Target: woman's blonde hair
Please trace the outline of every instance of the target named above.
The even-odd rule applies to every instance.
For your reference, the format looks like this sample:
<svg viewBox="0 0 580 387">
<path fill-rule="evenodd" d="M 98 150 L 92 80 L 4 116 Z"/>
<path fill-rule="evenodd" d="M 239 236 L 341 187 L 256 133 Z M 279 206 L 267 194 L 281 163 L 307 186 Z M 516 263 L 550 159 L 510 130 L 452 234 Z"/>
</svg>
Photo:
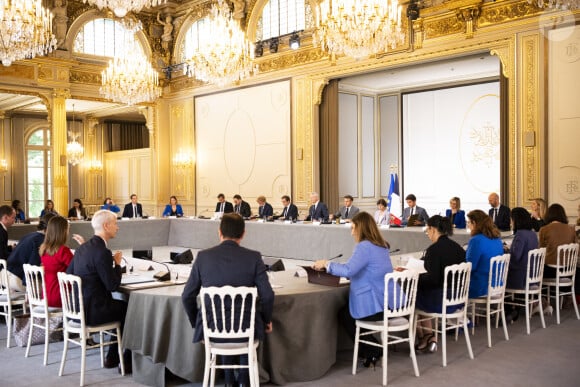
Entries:
<svg viewBox="0 0 580 387">
<path fill-rule="evenodd" d="M 536 203 L 539 207 L 539 214 L 542 219 L 543 219 L 546 217 L 547 205 L 546 201 L 544 199 L 540 198 L 536 198 L 531 200 Z"/>
<path fill-rule="evenodd" d="M 390 245 L 384 239 L 381 234 L 373 217 L 369 213 L 365 212 L 359 212 L 353 217 L 351 221 L 355 227 L 355 234 L 359 243 L 366 240 L 377 246 L 390 248 Z"/>
</svg>

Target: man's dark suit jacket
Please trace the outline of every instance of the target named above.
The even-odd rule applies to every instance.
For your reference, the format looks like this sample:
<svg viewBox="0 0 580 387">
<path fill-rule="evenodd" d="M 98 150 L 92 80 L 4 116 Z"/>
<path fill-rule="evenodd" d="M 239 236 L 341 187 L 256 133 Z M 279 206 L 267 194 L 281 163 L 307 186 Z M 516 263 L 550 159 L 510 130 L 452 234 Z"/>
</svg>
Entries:
<svg viewBox="0 0 580 387">
<path fill-rule="evenodd" d="M 133 218 L 133 203 L 129 203 L 125 205 L 122 215 L 122 217 L 129 218 Z M 137 208 L 137 217 L 141 217 L 143 216 L 142 205 L 139 203 L 136 204 Z"/>
<path fill-rule="evenodd" d="M 260 218 L 269 217 L 273 216 L 273 208 L 270 204 L 266 202 L 264 205 L 265 206 L 260 206 L 259 209 L 258 217 Z"/>
<path fill-rule="evenodd" d="M 235 241 L 225 240 L 220 245 L 199 252 L 192 268 L 190 276 L 182 294 L 182 302 L 191 324 L 194 329 L 194 343 L 203 340 L 203 326 L 201 310 L 197 305 L 197 297 L 202 287 L 218 287 L 230 285 L 236 287 L 244 286 L 257 288 L 259 307 L 256 312 L 255 319 L 255 338 L 263 340 L 265 331 L 265 324 L 271 322 L 274 300 L 274 294 L 267 276 L 267 270 L 259 252 L 247 249 L 238 245 Z"/>
<path fill-rule="evenodd" d="M 305 219 L 308 221 L 312 221 L 320 219 L 327 221 L 329 217 L 329 215 L 327 207 L 323 202 L 319 201 L 317 207 L 316 205 L 316 209 L 314 205 L 310 206 L 309 210 L 309 214 L 307 218 Z"/>
<path fill-rule="evenodd" d="M 224 213 L 231 213 L 235 210 L 233 210 L 233 206 L 231 202 L 225 201 L 224 204 Z M 216 212 L 221 212 L 221 204 L 223 203 L 218 202 L 216 205 L 215 213 Z"/>
<path fill-rule="evenodd" d="M 8 246 L 8 233 L 1 224 L 0 226 L 0 259 L 8 260 L 8 258 L 12 250 L 12 248 Z"/>
<path fill-rule="evenodd" d="M 510 220 L 511 216 L 511 212 L 508 206 L 500 204 L 497 215 L 495 219 L 494 223 L 500 231 L 509 231 L 511 228 Z M 491 208 L 488 213 L 493 221 L 493 216 L 494 208 Z"/>
<path fill-rule="evenodd" d="M 89 240 L 76 249 L 74 256 L 66 272 L 81 277 L 84 305 L 87 324 L 92 325 L 124 320 L 124 316 L 119 316 L 117 310 L 113 304 L 113 300 L 111 292 L 118 290 L 121 283 L 121 266 L 113 265 L 112 251 L 107 248 L 104 240 L 98 236 L 94 236 Z"/>
<path fill-rule="evenodd" d="M 296 220 L 298 217 L 298 211 L 297 206 L 291 203 L 288 207 L 287 213 L 285 215 L 284 213 L 285 207 L 282 211 L 282 219 L 287 220 Z"/>
<path fill-rule="evenodd" d="M 23 264 L 27 263 L 36 266 L 40 266 L 41 262 L 39 254 L 39 246 L 43 243 L 45 235 L 41 232 L 35 231 L 24 236 L 19 242 L 15 249 L 13 250 L 8 259 L 8 270 L 13 274 L 21 279 L 25 284 L 25 277 L 23 268 Z"/>
<path fill-rule="evenodd" d="M 251 209 L 250 205 L 246 202 L 242 200 L 239 205 L 234 206 L 234 212 L 239 213 L 243 218 L 247 218 L 251 217 Z"/>
</svg>

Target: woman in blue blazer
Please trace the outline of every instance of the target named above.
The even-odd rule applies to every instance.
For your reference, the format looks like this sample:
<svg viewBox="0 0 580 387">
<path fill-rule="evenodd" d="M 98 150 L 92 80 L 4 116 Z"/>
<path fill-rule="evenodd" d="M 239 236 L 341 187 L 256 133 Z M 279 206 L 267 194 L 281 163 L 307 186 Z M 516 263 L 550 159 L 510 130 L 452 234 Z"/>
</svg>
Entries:
<svg viewBox="0 0 580 387">
<path fill-rule="evenodd" d="M 465 211 L 461 210 L 460 207 L 461 205 L 459 197 L 454 197 L 450 199 L 450 207 L 452 208 L 446 210 L 446 216 L 450 219 L 452 224 L 454 228 L 462 229 L 466 229 Z"/>
<path fill-rule="evenodd" d="M 322 260 L 315 262 L 314 268 L 320 270 L 325 268 L 330 274 L 350 278 L 349 306 L 344 308 L 339 313 L 339 320 L 354 341 L 355 331 L 355 319 L 371 321 L 382 321 L 384 308 L 384 275 L 393 271 L 389 251 L 389 245 L 383 238 L 372 215 L 366 212 L 360 212 L 351 219 L 351 233 L 357 243 L 353 254 L 348 261 L 344 264 Z M 365 359 L 363 366 L 368 367 L 375 364 L 382 355 L 380 348 L 361 344 L 358 353 Z M 391 307 L 395 304 L 391 297 L 388 302 Z"/>
<path fill-rule="evenodd" d="M 177 204 L 177 200 L 176 196 L 171 196 L 170 199 L 170 204 L 166 205 L 162 215 L 164 217 L 171 216 L 182 217 L 183 215 L 183 211 L 181 205 Z"/>
</svg>

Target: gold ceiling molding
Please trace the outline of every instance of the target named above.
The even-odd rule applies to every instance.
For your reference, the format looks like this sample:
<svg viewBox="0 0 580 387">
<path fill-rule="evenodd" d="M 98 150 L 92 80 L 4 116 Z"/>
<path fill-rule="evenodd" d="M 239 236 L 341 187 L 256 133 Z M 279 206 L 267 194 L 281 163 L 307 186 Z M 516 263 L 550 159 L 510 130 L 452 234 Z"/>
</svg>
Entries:
<svg viewBox="0 0 580 387">
<path fill-rule="evenodd" d="M 424 29 L 424 40 L 435 39 L 449 35 L 462 33 L 465 29 L 464 22 L 458 18 L 455 14 L 445 14 L 445 15 L 424 19 L 423 23 Z"/>
<path fill-rule="evenodd" d="M 497 4 L 495 3 L 484 6 L 481 10 L 478 22 L 479 28 L 486 26 L 508 22 L 510 22 L 514 20 L 537 15 L 542 12 L 540 9 L 533 5 L 529 4 L 527 0 L 522 0 L 524 1 L 501 3 Z"/>
<path fill-rule="evenodd" d="M 268 57 L 255 60 L 259 67 L 260 74 L 265 72 L 283 70 L 288 68 L 316 62 L 329 56 L 319 48 L 312 47 L 309 49 L 304 49 L 297 52 L 295 51 L 289 51 L 288 53 L 284 54 L 275 55 L 270 58 Z"/>
<path fill-rule="evenodd" d="M 473 38 L 475 30 L 477 26 L 477 20 L 480 13 L 479 5 L 473 5 L 471 6 L 463 7 L 456 10 L 456 14 L 459 20 L 463 21 L 465 24 L 465 32 L 466 38 Z"/>
<path fill-rule="evenodd" d="M 95 72 L 76 70 L 70 70 L 70 82 L 72 83 L 89 84 L 96 85 L 100 86 L 102 82 L 100 72 Z"/>
<path fill-rule="evenodd" d="M 13 78 L 34 80 L 36 79 L 35 72 L 35 66 L 15 64 L 13 63 L 10 67 L 0 66 L 0 77 L 8 77 Z"/>
</svg>

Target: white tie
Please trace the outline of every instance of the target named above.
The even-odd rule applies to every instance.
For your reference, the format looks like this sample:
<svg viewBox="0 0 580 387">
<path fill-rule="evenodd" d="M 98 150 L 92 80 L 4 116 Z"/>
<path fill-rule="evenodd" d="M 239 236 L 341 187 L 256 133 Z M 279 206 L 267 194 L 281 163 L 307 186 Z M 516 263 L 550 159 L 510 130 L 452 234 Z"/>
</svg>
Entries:
<svg viewBox="0 0 580 387">
<path fill-rule="evenodd" d="M 137 209 L 136 205 L 133 205 L 133 217 L 136 218 L 137 216 Z"/>
<path fill-rule="evenodd" d="M 220 212 L 224 212 L 224 203 L 221 203 L 220 210 Z"/>
</svg>

